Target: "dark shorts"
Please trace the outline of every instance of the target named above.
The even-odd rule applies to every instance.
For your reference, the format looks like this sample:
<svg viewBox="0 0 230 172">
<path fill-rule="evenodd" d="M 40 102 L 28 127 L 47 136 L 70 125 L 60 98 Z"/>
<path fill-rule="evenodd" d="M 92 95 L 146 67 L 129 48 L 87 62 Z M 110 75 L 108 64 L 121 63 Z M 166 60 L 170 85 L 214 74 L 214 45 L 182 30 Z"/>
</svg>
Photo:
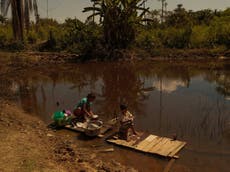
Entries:
<svg viewBox="0 0 230 172">
<path fill-rule="evenodd" d="M 120 128 L 121 133 L 122 132 L 126 132 L 127 130 L 133 126 L 133 122 L 131 121 L 125 121 L 127 122 L 122 122 Z"/>
<path fill-rule="evenodd" d="M 85 112 L 80 109 L 82 108 L 79 108 L 75 109 L 73 113 L 74 113 L 76 123 L 77 122 L 85 122 L 86 118 L 85 120 Z"/>
</svg>

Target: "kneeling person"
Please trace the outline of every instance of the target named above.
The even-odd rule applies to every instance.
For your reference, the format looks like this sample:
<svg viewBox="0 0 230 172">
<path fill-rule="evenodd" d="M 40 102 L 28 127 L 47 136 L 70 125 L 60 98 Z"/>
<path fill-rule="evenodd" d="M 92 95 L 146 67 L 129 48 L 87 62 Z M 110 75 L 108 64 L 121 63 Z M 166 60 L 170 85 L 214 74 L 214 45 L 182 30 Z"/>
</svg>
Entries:
<svg viewBox="0 0 230 172">
<path fill-rule="evenodd" d="M 121 125 L 119 131 L 120 137 L 123 139 L 128 140 L 128 130 L 131 129 L 133 133 L 133 134 L 137 135 L 137 133 L 134 128 L 134 122 L 133 124 L 134 118 L 134 117 L 128 110 L 127 106 L 122 104 L 121 106 L 120 104 L 121 116 L 120 123 Z"/>
<path fill-rule="evenodd" d="M 95 115 L 94 114 L 91 110 L 91 106 L 93 101 L 95 100 L 96 96 L 92 93 L 91 93 L 87 95 L 87 97 L 81 99 L 80 101 L 77 105 L 74 110 L 74 114 L 76 118 L 76 121 L 79 122 L 85 122 L 86 120 L 86 119 L 90 118 L 94 118 Z"/>
</svg>

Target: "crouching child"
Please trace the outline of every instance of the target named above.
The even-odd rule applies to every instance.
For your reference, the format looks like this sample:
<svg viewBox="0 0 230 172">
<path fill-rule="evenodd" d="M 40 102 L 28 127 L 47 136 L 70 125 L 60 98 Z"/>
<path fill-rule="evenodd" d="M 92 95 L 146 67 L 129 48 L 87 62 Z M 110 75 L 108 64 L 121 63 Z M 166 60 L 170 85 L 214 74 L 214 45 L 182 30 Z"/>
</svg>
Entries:
<svg viewBox="0 0 230 172">
<path fill-rule="evenodd" d="M 62 127 L 66 125 L 71 124 L 72 115 L 71 111 L 67 110 L 62 110 L 64 111 L 58 111 L 53 114 L 52 119 L 54 120 L 54 124 L 58 127 Z"/>
<path fill-rule="evenodd" d="M 119 130 L 119 138 L 123 139 L 128 141 L 128 137 L 129 129 L 131 129 L 133 134 L 136 135 L 137 135 L 137 133 L 134 128 L 134 117 L 128 110 L 127 106 L 122 104 L 123 105 L 120 105 L 121 114 L 120 123 L 121 124 Z"/>
</svg>

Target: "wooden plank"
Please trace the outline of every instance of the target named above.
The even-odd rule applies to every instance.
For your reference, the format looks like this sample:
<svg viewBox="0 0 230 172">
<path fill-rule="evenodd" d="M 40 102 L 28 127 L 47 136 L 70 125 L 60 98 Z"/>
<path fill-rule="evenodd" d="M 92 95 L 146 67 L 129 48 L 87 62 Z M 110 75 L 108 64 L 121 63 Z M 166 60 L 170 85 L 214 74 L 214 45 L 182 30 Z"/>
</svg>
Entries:
<svg viewBox="0 0 230 172">
<path fill-rule="evenodd" d="M 161 146 L 157 151 L 158 152 L 162 155 L 165 156 L 167 156 L 170 152 L 171 151 L 177 147 L 179 143 L 172 141 L 174 140 L 169 139 L 163 146 L 162 144 L 162 148 Z"/>
<path fill-rule="evenodd" d="M 114 152 L 114 148 L 109 148 L 105 149 L 97 150 L 97 152 L 102 153 Z"/>
<path fill-rule="evenodd" d="M 127 145 L 127 142 L 124 140 L 118 140 L 116 141 L 118 145 L 119 144 L 125 146 Z"/>
<path fill-rule="evenodd" d="M 133 148 L 132 144 L 133 145 L 136 141 L 137 140 L 130 140 L 129 142 L 128 140 L 127 146 L 131 148 Z"/>
<path fill-rule="evenodd" d="M 77 126 L 73 127 L 71 125 L 67 125 L 66 127 L 65 125 L 65 128 L 71 130 L 79 132 L 84 132 L 84 129 L 79 127 L 75 127 Z"/>
<path fill-rule="evenodd" d="M 179 145 L 181 146 L 179 146 L 171 152 L 171 153 L 167 156 L 172 157 L 182 149 L 186 144 L 187 143 L 183 142 Z"/>
<path fill-rule="evenodd" d="M 172 142 L 165 147 L 165 148 L 161 153 L 166 156 L 169 156 L 167 155 L 171 152 L 181 144 L 181 142 L 176 140 L 174 141 L 170 141 Z"/>
<path fill-rule="evenodd" d="M 175 155 L 171 158 L 175 159 L 179 159 L 179 156 L 177 155 Z"/>
<path fill-rule="evenodd" d="M 172 151 L 168 156 L 169 157 L 174 157 L 176 154 L 177 153 L 186 145 L 183 143 L 182 144 Z"/>
<path fill-rule="evenodd" d="M 123 145 L 125 141 L 126 140 L 115 139 L 117 140 L 110 139 L 112 140 L 108 140 L 108 141 L 119 145 Z"/>
<path fill-rule="evenodd" d="M 145 147 L 150 143 L 152 143 L 148 141 L 151 139 L 154 139 L 152 140 L 156 141 L 161 138 L 157 136 L 158 137 L 154 137 L 151 135 L 149 136 L 145 139 L 142 141 L 137 145 L 136 146 L 137 149 L 141 150 Z"/>
<path fill-rule="evenodd" d="M 155 139 L 154 140 L 151 144 L 151 148 L 152 147 L 156 145 L 160 142 L 161 142 L 163 138 L 162 137 L 158 137 Z M 151 149 L 150 147 L 149 149 Z M 147 152 L 147 151 L 146 150 L 146 152 Z"/>
<path fill-rule="evenodd" d="M 148 152 L 150 152 L 157 153 L 158 155 L 158 153 L 157 150 L 168 141 L 168 138 L 164 138 L 160 141 L 162 142 L 160 142 L 154 146 L 149 149 Z"/>
<path fill-rule="evenodd" d="M 149 147 L 149 144 L 151 147 L 151 145 L 154 141 L 154 140 L 158 138 L 158 137 L 154 135 L 150 135 L 149 137 L 144 140 L 145 142 L 144 141 L 142 145 L 138 145 L 137 148 L 142 150 L 145 151 L 143 150 L 147 148 L 145 147 Z"/>
<path fill-rule="evenodd" d="M 148 152 L 149 149 L 155 144 L 156 144 L 156 143 L 158 139 L 158 137 L 155 137 L 151 142 L 142 149 L 144 152 Z"/>
<path fill-rule="evenodd" d="M 158 136 L 152 135 L 148 135 L 150 136 L 145 139 L 145 140 L 149 142 L 150 142 Z"/>
<path fill-rule="evenodd" d="M 142 132 L 137 132 L 139 133 L 138 136 L 139 137 L 136 141 L 132 146 L 137 147 L 138 144 L 140 143 L 150 135 L 148 133 L 146 136 L 146 134 Z"/>
<path fill-rule="evenodd" d="M 112 139 L 107 139 L 106 141 L 110 143 L 116 143 L 116 140 Z"/>
<path fill-rule="evenodd" d="M 149 136 L 150 138 L 150 135 L 145 138 L 140 142 L 136 145 L 134 146 L 136 147 L 140 147 L 148 143 L 146 140 Z"/>
<path fill-rule="evenodd" d="M 110 139 L 106 141 L 109 141 L 107 142 L 113 143 L 119 145 L 125 146 L 128 147 L 133 148 L 132 144 L 136 141 L 134 140 L 132 140 L 128 142 L 129 141 L 119 139 L 115 140 L 114 139 Z"/>
<path fill-rule="evenodd" d="M 148 152 L 149 149 L 158 144 L 162 141 L 162 138 L 160 137 L 155 137 L 157 138 L 153 139 L 151 143 L 147 145 L 142 149 L 144 152 Z"/>
<path fill-rule="evenodd" d="M 134 144 L 138 141 L 137 140 L 133 140 L 129 141 L 118 139 L 108 139 L 107 141 L 114 144 L 127 147 L 144 152 L 150 153 L 152 154 L 156 154 L 167 157 L 174 157 L 178 158 L 179 157 L 174 155 L 184 147 L 186 143 L 184 142 L 179 141 L 175 140 L 175 141 L 169 138 L 156 136 L 154 135 L 150 135 L 136 145 Z"/>
<path fill-rule="evenodd" d="M 171 157 L 173 156 L 169 156 L 173 150 L 177 149 L 179 147 L 181 147 L 179 146 L 183 143 L 179 141 L 175 141 L 171 144 L 173 145 L 167 149 L 168 151 L 164 154 L 167 154 L 167 156 Z"/>
<path fill-rule="evenodd" d="M 156 152 L 161 155 L 166 156 L 168 155 L 168 150 L 167 153 L 165 153 L 166 151 L 172 143 L 172 140 L 171 139 L 167 139 L 161 146 L 157 148 Z"/>
</svg>

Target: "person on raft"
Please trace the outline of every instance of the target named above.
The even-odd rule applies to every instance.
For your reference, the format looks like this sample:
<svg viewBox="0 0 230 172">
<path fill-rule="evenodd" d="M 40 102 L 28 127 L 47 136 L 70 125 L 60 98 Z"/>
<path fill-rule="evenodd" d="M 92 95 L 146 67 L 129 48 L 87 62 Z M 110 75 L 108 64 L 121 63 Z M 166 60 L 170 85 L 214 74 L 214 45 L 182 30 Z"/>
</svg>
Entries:
<svg viewBox="0 0 230 172">
<path fill-rule="evenodd" d="M 90 92 L 87 96 L 87 97 L 81 99 L 79 103 L 78 103 L 74 109 L 73 113 L 76 118 L 76 121 L 80 122 L 84 122 L 88 119 L 93 119 L 97 117 L 97 115 L 94 115 L 94 114 L 91 109 L 92 102 L 96 99 L 96 98 L 95 94 L 91 93 Z"/>
<path fill-rule="evenodd" d="M 121 114 L 120 123 L 121 125 L 119 129 L 120 137 L 123 139 L 128 140 L 128 132 L 130 128 L 135 136 L 136 134 L 137 136 L 137 133 L 134 128 L 134 116 L 128 111 L 128 107 L 126 105 L 122 104 L 120 106 Z"/>
<path fill-rule="evenodd" d="M 64 111 L 60 111 L 54 112 L 54 113 L 52 117 L 52 118 L 54 121 L 55 126 L 58 127 L 62 127 L 66 125 L 71 123 L 72 118 L 72 114 L 71 111 L 67 110 L 62 110 Z"/>
</svg>

